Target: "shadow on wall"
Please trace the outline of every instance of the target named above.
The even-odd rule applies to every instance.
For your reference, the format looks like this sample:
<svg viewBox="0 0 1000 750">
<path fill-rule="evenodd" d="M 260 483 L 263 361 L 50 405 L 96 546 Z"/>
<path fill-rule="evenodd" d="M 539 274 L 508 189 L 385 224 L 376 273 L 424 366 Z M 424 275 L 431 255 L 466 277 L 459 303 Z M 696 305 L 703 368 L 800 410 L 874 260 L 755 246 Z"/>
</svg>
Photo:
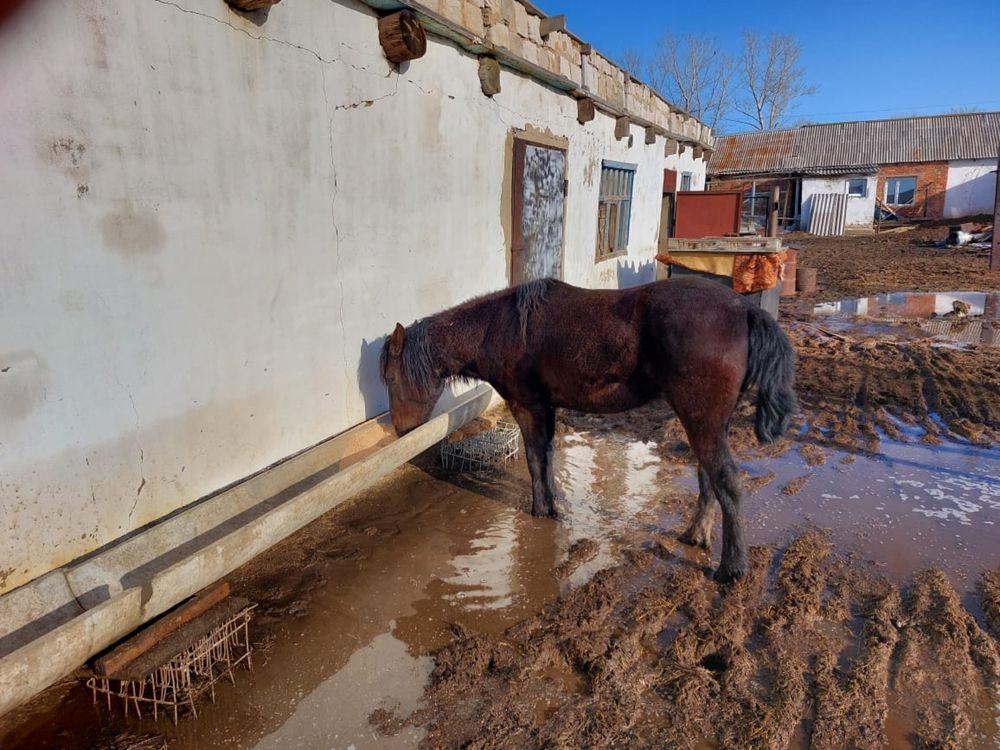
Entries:
<svg viewBox="0 0 1000 750">
<path fill-rule="evenodd" d="M 380 378 L 379 365 L 380 353 L 387 336 L 383 336 L 371 342 L 363 339 L 357 373 L 359 387 L 365 403 L 365 419 L 369 419 L 387 411 L 389 406 L 387 392 Z"/>
<path fill-rule="evenodd" d="M 618 288 L 621 289 L 632 287 L 644 284 L 654 281 L 656 277 L 655 262 L 651 261 L 641 263 L 627 261 L 618 263 L 617 270 L 617 276 Z"/>
</svg>

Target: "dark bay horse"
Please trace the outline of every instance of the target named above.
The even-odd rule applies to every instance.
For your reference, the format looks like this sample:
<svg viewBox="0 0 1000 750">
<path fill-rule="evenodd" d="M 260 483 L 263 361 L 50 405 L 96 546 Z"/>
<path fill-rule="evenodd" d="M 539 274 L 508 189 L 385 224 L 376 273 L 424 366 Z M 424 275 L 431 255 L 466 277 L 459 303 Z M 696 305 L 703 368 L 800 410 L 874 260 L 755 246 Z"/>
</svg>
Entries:
<svg viewBox="0 0 1000 750">
<path fill-rule="evenodd" d="M 741 394 L 753 385 L 758 388 L 755 428 L 759 440 L 770 442 L 785 432 L 796 404 L 793 388 L 794 354 L 788 339 L 773 318 L 721 284 L 696 278 L 682 278 L 621 290 L 585 290 L 551 279 L 535 281 L 478 298 L 393 331 L 381 351 L 380 371 L 389 393 L 392 422 L 399 436 L 426 422 L 450 377 L 486 380 L 505 399 L 522 432 L 532 483 L 532 515 L 555 517 L 551 453 L 556 407 L 596 413 L 621 412 L 664 396 L 678 415 L 698 460 L 699 498 L 696 515 L 680 540 L 709 548 L 714 514 L 713 494 L 723 512 L 723 553 L 715 578 L 726 583 L 744 574 L 747 562 L 740 517 L 741 486 L 727 440 L 730 420 Z"/>
</svg>

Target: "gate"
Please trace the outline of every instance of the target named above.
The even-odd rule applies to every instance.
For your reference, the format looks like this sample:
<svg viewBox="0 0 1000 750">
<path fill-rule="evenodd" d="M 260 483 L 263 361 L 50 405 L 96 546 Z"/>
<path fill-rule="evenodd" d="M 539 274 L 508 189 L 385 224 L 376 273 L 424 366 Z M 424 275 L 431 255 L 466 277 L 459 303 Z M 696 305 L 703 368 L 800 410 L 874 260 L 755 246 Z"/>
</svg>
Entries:
<svg viewBox="0 0 1000 750">
<path fill-rule="evenodd" d="M 546 277 L 560 278 L 562 274 L 563 231 L 566 184 L 566 154 L 564 150 L 516 139 L 514 145 L 513 180 L 513 230 L 511 279 L 513 284 Z"/>
<path fill-rule="evenodd" d="M 690 239 L 715 236 L 734 235 L 739 234 L 742 209 L 742 191 L 683 191 L 676 194 L 674 237 Z"/>
</svg>

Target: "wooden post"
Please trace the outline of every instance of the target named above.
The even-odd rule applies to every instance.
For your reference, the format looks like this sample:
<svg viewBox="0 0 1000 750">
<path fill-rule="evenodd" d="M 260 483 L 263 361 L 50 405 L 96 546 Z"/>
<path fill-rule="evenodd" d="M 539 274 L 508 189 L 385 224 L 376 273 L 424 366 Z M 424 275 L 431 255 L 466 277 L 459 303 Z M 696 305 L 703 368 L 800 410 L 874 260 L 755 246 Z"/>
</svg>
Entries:
<svg viewBox="0 0 1000 750">
<path fill-rule="evenodd" d="M 778 228 L 779 206 L 781 190 L 779 186 L 775 185 L 773 189 L 771 207 L 768 225 L 768 236 L 774 238 L 778 237 Z"/>
<path fill-rule="evenodd" d="M 479 77 L 481 84 L 482 91 L 486 96 L 491 97 L 501 92 L 500 69 L 500 65 L 496 59 L 489 57 L 481 57 L 479 61 Z"/>
<path fill-rule="evenodd" d="M 594 101 L 588 98 L 582 98 L 578 100 L 578 122 L 584 124 L 595 119 L 596 115 L 596 109 Z"/>
<path fill-rule="evenodd" d="M 379 40 L 387 58 L 394 63 L 400 63 L 422 57 L 426 52 L 426 36 L 425 31 L 415 14 L 408 10 L 403 10 L 381 18 L 378 22 Z"/>
<path fill-rule="evenodd" d="M 992 243 L 990 259 L 990 270 L 995 271 L 1000 271 L 1000 150 L 998 151 L 997 185 L 996 189 Z"/>
</svg>

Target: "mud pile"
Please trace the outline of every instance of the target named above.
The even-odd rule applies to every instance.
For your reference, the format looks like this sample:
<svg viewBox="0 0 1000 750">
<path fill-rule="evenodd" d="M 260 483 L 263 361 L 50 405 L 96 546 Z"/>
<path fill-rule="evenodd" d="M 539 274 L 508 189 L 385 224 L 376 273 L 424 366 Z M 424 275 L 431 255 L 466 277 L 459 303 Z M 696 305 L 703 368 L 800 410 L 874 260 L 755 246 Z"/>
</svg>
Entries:
<svg viewBox="0 0 1000 750">
<path fill-rule="evenodd" d="M 898 420 L 921 427 L 924 442 L 936 442 L 951 432 L 974 443 L 988 445 L 1000 438 L 1000 350 L 993 348 L 960 349 L 940 346 L 929 340 L 886 334 L 875 337 L 858 333 L 832 335 L 815 324 L 801 323 L 788 326 L 798 357 L 796 386 L 803 411 L 810 414 L 808 433 L 814 440 L 849 447 L 877 448 L 879 431 L 897 439 L 902 437 Z"/>
<path fill-rule="evenodd" d="M 1000 646 L 961 605 L 943 574 L 933 570 L 919 574 L 903 592 L 854 562 L 835 555 L 828 540 L 819 532 L 806 532 L 781 551 L 753 548 L 749 575 L 728 589 L 718 587 L 697 567 L 659 551 L 637 551 L 622 565 L 607 569 L 528 620 L 495 638 L 456 629 L 456 640 L 436 654 L 436 666 L 421 709 L 404 720 L 384 710 L 371 717 L 382 733 L 391 734 L 408 724 L 426 727 L 425 748 L 695 747 L 706 742 L 733 748 L 813 747 L 818 748 L 882 748 L 892 739 L 908 740 L 921 747 L 975 747 L 994 726 L 987 697 L 1000 687 Z M 996 606 L 996 574 L 984 576 L 983 610 Z M 889 737 L 901 721 L 913 730 L 907 737 Z"/>
</svg>

